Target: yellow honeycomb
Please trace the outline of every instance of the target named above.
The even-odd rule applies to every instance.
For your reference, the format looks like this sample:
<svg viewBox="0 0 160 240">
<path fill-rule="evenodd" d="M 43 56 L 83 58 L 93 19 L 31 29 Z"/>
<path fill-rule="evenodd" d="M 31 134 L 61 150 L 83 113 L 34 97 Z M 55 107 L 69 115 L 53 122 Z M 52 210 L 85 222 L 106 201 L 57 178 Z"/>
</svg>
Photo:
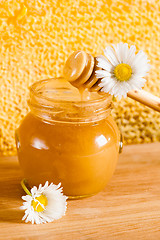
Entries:
<svg viewBox="0 0 160 240">
<path fill-rule="evenodd" d="M 160 72 L 159 61 L 160 45 L 159 41 L 160 37 L 160 27 L 159 23 L 160 19 L 160 0 L 67 0 L 1 0 L 0 5 L 0 74 L 1 78 L 0 83 L 0 153 L 4 155 L 10 155 L 15 154 L 14 132 L 23 118 L 29 110 L 27 106 L 28 86 L 38 80 L 57 76 L 61 76 L 64 62 L 69 55 L 74 51 L 80 49 L 84 50 L 96 56 L 103 53 L 103 50 L 107 44 L 117 43 L 121 41 L 136 45 L 138 50 L 141 49 L 147 53 L 151 61 L 152 68 L 148 77 L 148 81 L 144 89 L 160 97 Z M 160 114 L 130 99 L 124 99 L 114 103 L 115 107 L 112 113 L 124 136 L 125 143 L 139 143 L 156 141 L 160 141 Z"/>
</svg>

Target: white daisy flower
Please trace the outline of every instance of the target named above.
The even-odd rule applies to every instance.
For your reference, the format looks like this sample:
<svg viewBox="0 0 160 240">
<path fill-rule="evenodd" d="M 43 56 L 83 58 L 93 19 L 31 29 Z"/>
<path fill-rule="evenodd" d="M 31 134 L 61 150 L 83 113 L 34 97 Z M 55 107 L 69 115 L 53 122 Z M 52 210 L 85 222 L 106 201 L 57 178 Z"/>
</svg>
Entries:
<svg viewBox="0 0 160 240">
<path fill-rule="evenodd" d="M 103 88 L 100 90 L 120 98 L 121 99 L 122 96 L 126 97 L 129 91 L 135 89 L 141 89 L 146 81 L 143 77 L 146 76 L 150 68 L 149 60 L 143 51 L 140 51 L 135 55 L 136 47 L 133 45 L 129 48 L 127 43 L 120 43 L 116 45 L 113 44 L 113 48 L 109 46 L 104 49 L 104 53 L 106 57 L 102 56 L 97 57 L 98 64 L 96 65 L 103 70 L 96 70 L 96 77 L 101 79 L 99 86 Z"/>
<path fill-rule="evenodd" d="M 40 184 L 38 190 L 36 186 L 34 186 L 31 190 L 31 194 L 29 191 L 26 187 L 24 183 L 25 182 L 22 182 L 22 186 L 24 190 L 29 194 L 25 196 L 22 196 L 22 198 L 25 202 L 23 204 L 20 208 L 24 210 L 25 210 L 25 216 L 21 219 L 26 221 L 24 222 L 31 222 L 33 225 L 34 223 L 39 224 L 44 223 L 51 222 L 62 217 L 65 214 L 67 206 L 67 197 L 63 195 L 62 191 L 62 187 L 60 188 L 61 184 L 55 185 L 52 182 L 49 186 L 48 182 L 48 180 L 42 188 L 42 184 Z"/>
</svg>

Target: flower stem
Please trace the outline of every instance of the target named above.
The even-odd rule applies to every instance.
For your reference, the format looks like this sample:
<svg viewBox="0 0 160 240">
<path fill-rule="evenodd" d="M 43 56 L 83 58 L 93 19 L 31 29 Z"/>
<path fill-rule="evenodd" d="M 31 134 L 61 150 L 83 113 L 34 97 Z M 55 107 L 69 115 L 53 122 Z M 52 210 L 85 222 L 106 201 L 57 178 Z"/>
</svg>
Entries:
<svg viewBox="0 0 160 240">
<path fill-rule="evenodd" d="M 23 189 L 26 193 L 27 194 L 31 196 L 32 196 L 32 195 L 26 186 L 27 181 L 25 180 L 27 179 L 22 179 L 21 184 L 21 185 Z"/>
<path fill-rule="evenodd" d="M 114 95 L 113 96 L 112 101 L 115 102 L 115 98 L 116 99 Z"/>
</svg>

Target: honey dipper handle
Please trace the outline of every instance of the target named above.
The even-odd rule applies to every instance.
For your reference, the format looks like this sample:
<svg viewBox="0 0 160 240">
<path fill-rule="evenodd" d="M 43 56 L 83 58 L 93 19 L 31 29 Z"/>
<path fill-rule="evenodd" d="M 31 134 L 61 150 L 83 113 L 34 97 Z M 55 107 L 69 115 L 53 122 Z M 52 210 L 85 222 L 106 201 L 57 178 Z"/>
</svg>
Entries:
<svg viewBox="0 0 160 240">
<path fill-rule="evenodd" d="M 160 112 L 160 98 L 151 94 L 152 93 L 149 93 L 143 90 L 133 90 L 128 92 L 127 96 L 143 104 L 159 112 Z"/>
</svg>

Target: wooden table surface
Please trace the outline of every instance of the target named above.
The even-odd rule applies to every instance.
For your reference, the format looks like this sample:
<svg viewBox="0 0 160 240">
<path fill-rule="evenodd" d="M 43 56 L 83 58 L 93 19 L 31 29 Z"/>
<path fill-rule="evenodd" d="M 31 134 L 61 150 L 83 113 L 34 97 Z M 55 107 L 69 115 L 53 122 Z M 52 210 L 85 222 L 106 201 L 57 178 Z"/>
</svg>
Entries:
<svg viewBox="0 0 160 240">
<path fill-rule="evenodd" d="M 64 240 L 101 240 L 99 239 L 107 240 L 111 239 L 132 240 L 142 239 L 143 240 L 160 240 L 160 143 L 150 144 L 125 146 L 123 152 L 120 157 L 118 165 L 115 173 L 105 190 L 95 196 L 85 199 L 68 201 L 68 208 L 66 214 L 63 218 L 52 223 L 37 225 L 27 224 L 21 221 L 24 212 L 18 208 L 22 205 L 21 197 L 24 193 L 20 185 L 20 181 L 22 177 L 18 164 L 17 157 L 0 157 L 0 240 L 10 239 L 19 240 L 23 239 Z"/>
</svg>

